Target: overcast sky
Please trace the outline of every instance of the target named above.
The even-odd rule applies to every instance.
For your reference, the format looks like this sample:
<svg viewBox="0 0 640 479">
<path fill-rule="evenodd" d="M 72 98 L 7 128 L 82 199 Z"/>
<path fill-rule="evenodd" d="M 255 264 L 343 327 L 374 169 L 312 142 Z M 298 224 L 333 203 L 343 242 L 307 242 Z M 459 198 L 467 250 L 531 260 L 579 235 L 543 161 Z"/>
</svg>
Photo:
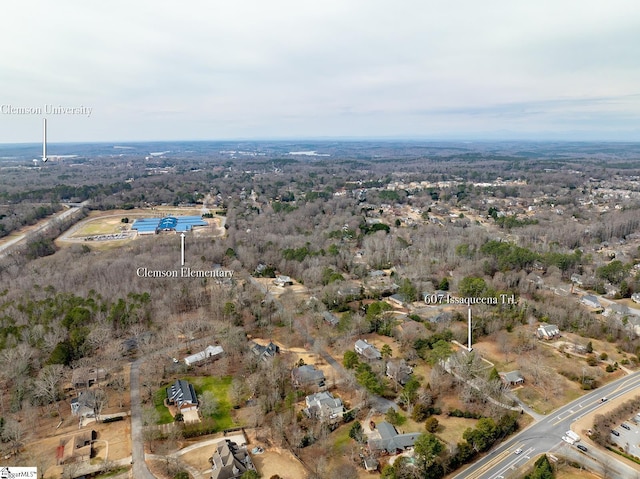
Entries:
<svg viewBox="0 0 640 479">
<path fill-rule="evenodd" d="M 38 142 L 41 135 L 41 118 L 47 115 L 50 141 L 104 141 L 350 137 L 496 139 L 607 139 L 640 141 L 640 1 L 583 0 L 439 0 L 325 0 L 319 1 L 249 0 L 171 2 L 142 0 L 97 2 L 58 0 L 51 2 L 28 0 L 3 2 L 0 9 L 0 142 Z M 46 105 L 92 109 L 90 114 L 16 114 L 10 108 L 42 108 Z"/>
</svg>

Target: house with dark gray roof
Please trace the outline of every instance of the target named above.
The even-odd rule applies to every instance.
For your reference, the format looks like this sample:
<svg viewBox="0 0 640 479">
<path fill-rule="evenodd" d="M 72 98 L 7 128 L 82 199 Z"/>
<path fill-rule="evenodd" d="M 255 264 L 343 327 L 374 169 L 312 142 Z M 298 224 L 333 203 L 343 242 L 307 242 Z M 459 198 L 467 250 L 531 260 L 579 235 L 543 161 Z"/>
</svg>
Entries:
<svg viewBox="0 0 640 479">
<path fill-rule="evenodd" d="M 413 372 L 413 368 L 407 364 L 405 360 L 403 359 L 394 358 L 389 360 L 386 365 L 386 375 L 395 381 L 399 384 L 403 386 L 408 382 Z"/>
<path fill-rule="evenodd" d="M 518 369 L 510 372 L 500 372 L 499 375 L 504 384 L 509 386 L 513 386 L 518 385 L 524 383 L 524 378 Z"/>
<path fill-rule="evenodd" d="M 325 321 L 332 326 L 336 326 L 338 325 L 340 320 L 337 316 L 332 313 L 328 311 L 323 311 L 322 316 L 324 320 Z"/>
<path fill-rule="evenodd" d="M 96 395 L 94 390 L 81 390 L 76 398 L 73 398 L 70 403 L 71 411 L 72 415 L 83 417 L 95 417 L 96 401 Z"/>
<path fill-rule="evenodd" d="M 399 434 L 393 425 L 387 422 L 380 422 L 377 426 L 375 431 L 369 436 L 368 445 L 370 452 L 381 452 L 389 454 L 394 454 L 398 452 L 414 446 L 415 442 L 421 434 L 418 432 Z"/>
<path fill-rule="evenodd" d="M 321 387 L 325 387 L 325 377 L 323 372 L 317 369 L 312 365 L 304 365 L 299 367 L 294 368 L 291 373 L 291 377 L 294 387 L 307 387 L 312 386 Z"/>
<path fill-rule="evenodd" d="M 198 400 L 193 385 L 186 381 L 178 379 L 175 383 L 166 389 L 167 395 L 167 404 L 175 406 L 181 411 L 190 410 L 196 410 L 198 407 Z"/>
<path fill-rule="evenodd" d="M 580 300 L 583 304 L 590 308 L 595 309 L 602 309 L 602 306 L 598 298 L 594 295 L 584 295 Z"/>
<path fill-rule="evenodd" d="M 619 318 L 630 315 L 630 311 L 629 307 L 623 304 L 616 303 L 612 303 L 607 306 L 603 314 L 607 317 L 617 317 Z"/>
<path fill-rule="evenodd" d="M 262 345 L 255 343 L 252 344 L 250 348 L 251 352 L 259 359 L 263 361 L 266 361 L 273 358 L 280 350 L 279 346 L 278 346 L 271 341 L 266 345 Z"/>
</svg>

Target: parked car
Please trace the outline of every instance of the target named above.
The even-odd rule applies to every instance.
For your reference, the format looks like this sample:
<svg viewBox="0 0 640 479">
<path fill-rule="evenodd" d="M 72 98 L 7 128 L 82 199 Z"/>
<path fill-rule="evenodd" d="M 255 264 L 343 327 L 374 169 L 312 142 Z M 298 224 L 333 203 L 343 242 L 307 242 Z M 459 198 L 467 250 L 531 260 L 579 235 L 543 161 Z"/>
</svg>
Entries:
<svg viewBox="0 0 640 479">
<path fill-rule="evenodd" d="M 578 444 L 576 447 L 580 450 L 584 452 L 587 452 L 588 449 L 584 445 Z"/>
<path fill-rule="evenodd" d="M 630 426 L 624 423 L 623 424 L 622 422 L 621 427 L 627 430 L 630 430 L 631 429 Z"/>
<path fill-rule="evenodd" d="M 611 433 L 612 434 L 615 436 L 620 436 L 620 433 L 618 431 L 614 430 L 612 430 Z"/>
</svg>

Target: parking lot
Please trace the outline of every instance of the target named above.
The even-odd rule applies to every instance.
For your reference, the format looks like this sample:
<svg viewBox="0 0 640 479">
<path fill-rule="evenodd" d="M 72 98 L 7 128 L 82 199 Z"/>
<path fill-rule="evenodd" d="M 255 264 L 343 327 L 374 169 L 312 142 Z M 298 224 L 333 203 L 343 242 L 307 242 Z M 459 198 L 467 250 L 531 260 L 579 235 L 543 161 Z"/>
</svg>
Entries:
<svg viewBox="0 0 640 479">
<path fill-rule="evenodd" d="M 636 457 L 640 457 L 640 416 L 637 415 L 632 418 L 630 418 L 622 423 L 629 427 L 629 430 L 619 425 L 613 429 L 619 433 L 619 437 L 613 434 L 610 435 L 611 442 L 616 445 L 622 447 L 624 451 Z"/>
</svg>

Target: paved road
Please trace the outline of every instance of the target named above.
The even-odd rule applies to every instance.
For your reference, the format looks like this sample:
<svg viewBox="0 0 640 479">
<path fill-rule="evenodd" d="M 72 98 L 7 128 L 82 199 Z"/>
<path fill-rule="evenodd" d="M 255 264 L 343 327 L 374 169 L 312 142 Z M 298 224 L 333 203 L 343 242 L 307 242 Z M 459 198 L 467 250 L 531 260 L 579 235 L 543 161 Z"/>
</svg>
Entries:
<svg viewBox="0 0 640 479">
<path fill-rule="evenodd" d="M 588 452 L 584 453 L 564 442 L 561 438 L 575 420 L 595 411 L 604 404 L 600 398 L 606 397 L 612 400 L 629 392 L 640 386 L 640 372 L 636 372 L 597 389 L 556 410 L 505 442 L 463 471 L 456 475 L 454 479 L 505 479 L 517 476 L 516 471 L 530 459 L 540 454 L 557 452 L 566 456 L 571 457 L 601 473 L 605 468 L 610 479 L 626 479 L 638 477 L 636 470 L 616 459 L 614 455 L 608 454 L 594 446 L 588 446 Z M 518 447 L 524 452 L 515 456 L 514 452 Z"/>
<path fill-rule="evenodd" d="M 28 232 L 20 235 L 0 245 L 0 259 L 9 253 L 10 248 L 24 241 L 29 237 L 44 232 L 56 223 L 54 222 L 63 221 L 80 211 L 84 206 L 88 205 L 90 201 L 88 200 L 79 204 L 70 204 L 68 209 L 49 218 L 40 222 L 37 226 Z"/>
</svg>

